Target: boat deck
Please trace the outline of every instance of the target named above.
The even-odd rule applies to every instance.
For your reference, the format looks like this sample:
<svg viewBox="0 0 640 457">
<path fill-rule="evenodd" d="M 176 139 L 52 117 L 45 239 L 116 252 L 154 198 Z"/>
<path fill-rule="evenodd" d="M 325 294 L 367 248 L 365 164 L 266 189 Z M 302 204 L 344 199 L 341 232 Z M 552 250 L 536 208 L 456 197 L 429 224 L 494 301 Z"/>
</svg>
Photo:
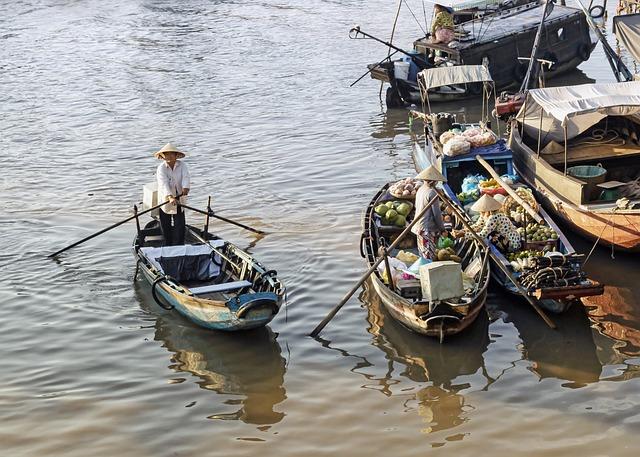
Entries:
<svg viewBox="0 0 640 457">
<path fill-rule="evenodd" d="M 479 45 L 483 43 L 488 43 L 538 27 L 544 6 L 543 4 L 533 7 L 515 8 L 500 14 L 496 14 L 466 22 L 457 26 L 458 30 L 465 34 L 454 50 L 461 50 Z M 566 21 L 573 16 L 577 18 L 583 14 L 579 9 L 563 6 L 556 4 L 550 14 L 545 21 L 546 25 L 558 21 Z M 433 43 L 430 38 L 422 38 L 414 43 L 415 49 L 422 50 L 419 48 L 438 49 L 444 48 L 448 53 L 452 51 L 451 47 Z"/>
<path fill-rule="evenodd" d="M 590 146 L 586 145 L 576 146 L 570 146 L 567 159 L 567 164 L 572 164 L 594 160 L 601 160 L 640 155 L 640 147 L 633 144 L 624 144 L 626 145 L 608 146 Z M 551 165 L 560 165 L 564 164 L 564 151 L 552 154 L 543 154 L 542 157 Z"/>
</svg>

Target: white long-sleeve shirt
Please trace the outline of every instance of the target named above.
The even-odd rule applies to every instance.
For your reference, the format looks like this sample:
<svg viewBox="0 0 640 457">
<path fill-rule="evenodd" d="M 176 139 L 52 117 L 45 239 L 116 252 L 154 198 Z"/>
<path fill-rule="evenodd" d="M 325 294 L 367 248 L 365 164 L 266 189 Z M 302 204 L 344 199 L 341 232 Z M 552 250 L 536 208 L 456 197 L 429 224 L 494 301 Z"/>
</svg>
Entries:
<svg viewBox="0 0 640 457">
<path fill-rule="evenodd" d="M 156 171 L 158 188 L 158 203 L 166 201 L 168 196 L 175 196 L 182 193 L 184 188 L 190 188 L 190 175 L 186 164 L 178 160 L 172 170 L 165 161 L 159 165 Z M 167 214 L 177 214 L 177 204 L 166 204 L 160 208 Z M 186 204 L 186 196 L 180 198 L 180 203 Z"/>
</svg>

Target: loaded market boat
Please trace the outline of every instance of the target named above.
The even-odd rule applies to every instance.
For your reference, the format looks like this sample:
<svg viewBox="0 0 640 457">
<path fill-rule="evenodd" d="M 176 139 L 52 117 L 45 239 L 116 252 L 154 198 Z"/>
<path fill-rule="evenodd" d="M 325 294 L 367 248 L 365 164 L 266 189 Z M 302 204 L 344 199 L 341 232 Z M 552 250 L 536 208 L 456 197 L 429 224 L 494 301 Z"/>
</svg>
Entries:
<svg viewBox="0 0 640 457">
<path fill-rule="evenodd" d="M 457 334 L 469 326 L 476 318 L 484 307 L 490 273 L 485 249 L 475 240 L 460 240 L 453 246 L 449 261 L 435 261 L 419 270 L 421 276 L 441 268 L 447 272 L 447 278 L 441 277 L 439 285 L 458 290 L 457 292 L 427 290 L 423 284 L 427 277 L 416 280 L 417 274 L 408 274 L 409 263 L 418 258 L 415 235 L 410 234 L 398 244 L 399 248 L 391 251 L 382 266 L 370 276 L 370 284 L 391 316 L 406 327 L 418 333 L 442 339 L 446 336 Z M 392 183 L 388 183 L 377 192 L 366 209 L 363 220 L 363 232 L 361 240 L 361 253 L 370 267 L 378 260 L 380 253 L 392 244 L 415 213 L 410 201 L 411 196 L 395 193 Z M 410 208 L 405 219 L 391 221 L 381 215 L 380 205 L 398 209 L 400 216 Z M 432 284 L 437 290 L 438 280 L 434 279 Z M 414 185 L 419 186 L 420 182 L 413 181 Z M 407 205 L 403 212 L 402 204 Z"/>
<path fill-rule="evenodd" d="M 249 254 L 231 243 L 208 233 L 208 218 L 204 230 L 187 224 L 184 245 L 172 246 L 163 246 L 163 239 L 158 221 L 152 220 L 136 234 L 133 244 L 133 252 L 137 262 L 137 268 L 151 286 L 154 299 L 164 309 L 173 309 L 200 326 L 211 329 L 230 331 L 245 330 L 264 326 L 270 322 L 280 309 L 285 290 L 274 270 L 268 270 Z"/>
<path fill-rule="evenodd" d="M 484 65 L 489 69 L 499 90 L 522 82 L 527 72 L 527 62 L 521 62 L 520 58 L 530 56 L 538 29 L 546 8 L 544 3 L 534 2 L 500 11 L 456 25 L 457 39 L 449 44 L 435 43 L 431 36 L 415 40 L 413 50 L 402 58 L 369 65 L 371 77 L 390 84 L 386 96 L 387 107 L 397 107 L 409 104 L 420 104 L 421 100 L 417 79 L 417 75 L 421 70 L 434 67 L 452 68 L 459 65 Z M 591 38 L 587 21 L 583 12 L 578 9 L 555 4 L 544 20 L 543 38 L 539 44 L 538 55 L 554 64 L 547 76 L 554 77 L 573 69 L 588 59 L 595 45 Z M 430 95 L 432 101 L 437 102 L 471 97 L 479 94 L 481 87 L 475 84 L 454 83 L 450 85 L 432 89 Z"/>
<path fill-rule="evenodd" d="M 590 84 L 568 87 L 533 89 L 528 92 L 524 105 L 512 123 L 509 145 L 513 151 L 515 168 L 526 183 L 536 190 L 536 195 L 545 207 L 586 237 L 605 243 L 621 250 L 640 252 L 640 123 L 638 119 L 640 108 L 640 81 L 618 83 Z"/>
<path fill-rule="evenodd" d="M 588 279 L 581 268 L 582 258 L 547 212 L 537 205 L 531 189 L 520 187 L 514 191 L 516 196 L 496 197 L 504 203 L 502 209 L 512 220 L 522 237 L 522 249 L 516 253 L 503 254 L 493 243 L 489 244 L 493 254 L 491 273 L 495 280 L 510 292 L 520 294 L 524 291 L 542 307 L 553 312 L 561 312 L 567 309 L 576 298 L 602 294 L 603 286 Z M 507 175 L 509 180 L 515 180 L 512 152 L 503 139 L 499 139 L 483 124 L 460 124 L 451 121 L 452 117 L 440 117 L 412 112 L 413 116 L 425 120 L 425 135 L 428 140 L 423 149 L 419 144 L 415 145 L 414 160 L 418 172 L 433 165 L 448 179 L 443 186 L 445 197 L 466 216 L 470 207 L 483 193 L 507 195 L 507 190 L 501 186 L 500 174 Z M 459 81 L 491 83 L 491 77 L 484 68 L 460 66 L 457 75 L 442 73 L 441 69 L 424 70 L 419 76 L 424 90 L 437 85 L 449 83 L 451 77 Z M 436 122 L 440 119 L 449 119 L 450 130 L 435 132 L 434 126 L 443 128 Z M 482 159 L 500 181 L 483 176 L 486 172 L 478 157 Z"/>
</svg>

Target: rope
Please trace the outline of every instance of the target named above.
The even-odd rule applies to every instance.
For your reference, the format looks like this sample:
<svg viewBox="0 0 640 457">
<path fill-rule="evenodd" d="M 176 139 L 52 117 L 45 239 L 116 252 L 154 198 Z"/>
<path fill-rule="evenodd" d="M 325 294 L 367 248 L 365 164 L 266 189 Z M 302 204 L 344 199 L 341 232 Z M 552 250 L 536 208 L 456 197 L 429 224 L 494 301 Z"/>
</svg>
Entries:
<svg viewBox="0 0 640 457">
<path fill-rule="evenodd" d="M 425 36 L 427 36 L 427 32 L 426 31 L 422 26 L 422 25 L 413 12 L 409 6 L 406 0 L 402 0 L 418 25 L 422 31 Z"/>
<path fill-rule="evenodd" d="M 602 230 L 591 249 L 584 262 L 583 261 L 583 265 L 586 265 L 600 240 L 603 234 L 605 229 L 611 224 L 613 217 L 613 213 L 618 209 L 617 207 L 613 209 L 611 218 L 609 220 L 605 225 Z M 615 228 L 612 224 L 612 242 L 611 246 L 612 250 L 611 257 L 613 261 L 615 259 L 614 250 Z"/>
</svg>

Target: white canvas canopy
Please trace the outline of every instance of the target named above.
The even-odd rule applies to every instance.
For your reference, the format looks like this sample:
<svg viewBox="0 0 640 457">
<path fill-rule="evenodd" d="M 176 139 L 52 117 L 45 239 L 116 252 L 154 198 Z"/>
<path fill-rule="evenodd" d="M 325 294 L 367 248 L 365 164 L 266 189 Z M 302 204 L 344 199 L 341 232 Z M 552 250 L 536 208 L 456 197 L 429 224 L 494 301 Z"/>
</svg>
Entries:
<svg viewBox="0 0 640 457">
<path fill-rule="evenodd" d="M 517 116 L 518 120 L 524 124 L 525 131 L 529 136 L 537 138 L 541 129 L 541 139 L 543 145 L 552 140 L 564 143 L 566 130 L 566 139 L 574 138 L 607 116 L 633 116 L 640 123 L 640 80 L 630 82 L 589 84 L 573 86 L 536 89 L 529 90 L 524 104 Z"/>
<path fill-rule="evenodd" d="M 628 15 L 616 16 L 613 19 L 614 32 L 630 53 L 637 62 L 640 62 L 640 14 L 632 14 Z"/>
<path fill-rule="evenodd" d="M 421 91 L 427 91 L 433 88 L 451 85 L 481 82 L 493 82 L 492 78 L 487 68 L 481 65 L 461 65 L 457 66 L 446 66 L 422 70 L 418 75 L 418 81 Z"/>
</svg>

